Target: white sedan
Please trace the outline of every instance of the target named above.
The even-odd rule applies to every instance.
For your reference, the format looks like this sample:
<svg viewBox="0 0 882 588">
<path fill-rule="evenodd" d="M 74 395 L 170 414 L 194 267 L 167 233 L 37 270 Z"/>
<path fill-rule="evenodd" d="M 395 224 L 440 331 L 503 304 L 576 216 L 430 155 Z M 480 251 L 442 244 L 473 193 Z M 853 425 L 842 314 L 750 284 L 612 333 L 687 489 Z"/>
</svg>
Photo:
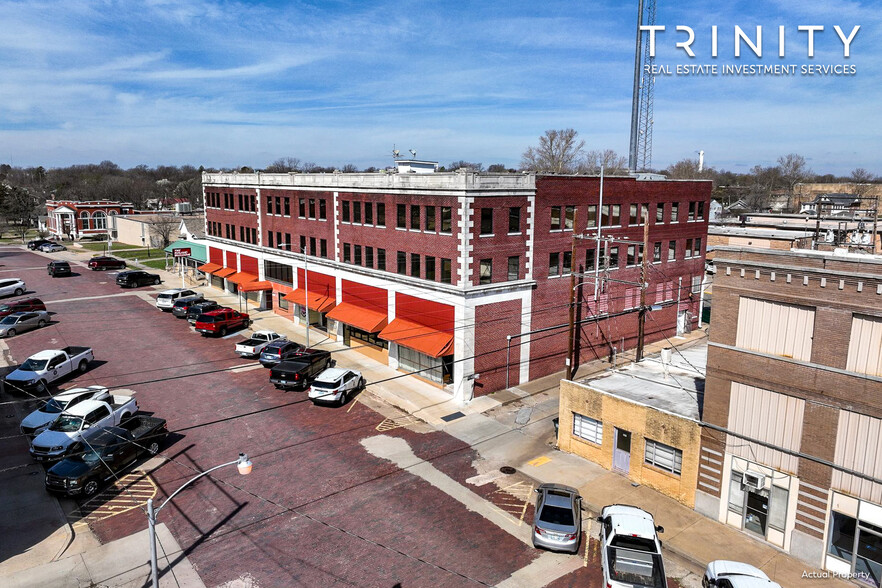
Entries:
<svg viewBox="0 0 882 588">
<path fill-rule="evenodd" d="M 709 563 L 702 581 L 702 588 L 709 588 L 713 587 L 722 588 L 781 588 L 779 584 L 770 580 L 766 574 L 757 568 L 749 564 L 733 561 L 717 560 Z"/>
<path fill-rule="evenodd" d="M 356 370 L 337 368 L 327 368 L 313 382 L 308 393 L 310 400 L 317 404 L 322 403 L 343 405 L 351 395 L 365 387 L 365 381 L 361 373 Z"/>
<path fill-rule="evenodd" d="M 55 243 L 48 243 L 40 246 L 40 250 L 44 252 L 55 252 L 68 250 L 65 246 Z"/>
</svg>

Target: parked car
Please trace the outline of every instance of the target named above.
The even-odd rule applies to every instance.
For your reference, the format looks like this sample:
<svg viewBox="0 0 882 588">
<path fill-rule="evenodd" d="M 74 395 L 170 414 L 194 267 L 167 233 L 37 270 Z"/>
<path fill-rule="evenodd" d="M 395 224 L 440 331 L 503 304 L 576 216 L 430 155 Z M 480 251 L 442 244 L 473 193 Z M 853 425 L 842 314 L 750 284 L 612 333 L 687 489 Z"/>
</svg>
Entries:
<svg viewBox="0 0 882 588">
<path fill-rule="evenodd" d="M 189 308 L 193 305 L 203 300 L 202 295 L 198 296 L 191 296 L 178 298 L 174 303 L 171 311 L 174 316 L 178 318 L 186 318 Z"/>
<path fill-rule="evenodd" d="M 75 371 L 86 372 L 89 364 L 94 358 L 92 349 L 88 347 L 80 347 L 70 346 L 62 349 L 41 351 L 31 356 L 18 368 L 4 377 L 6 390 L 35 389 L 39 392 L 45 392 L 50 384 Z"/>
<path fill-rule="evenodd" d="M 27 243 L 27 248 L 30 250 L 36 250 L 42 246 L 48 244 L 52 244 L 56 242 L 51 240 L 45 239 L 35 239 L 37 240 L 32 240 Z"/>
<path fill-rule="evenodd" d="M 365 387 L 365 381 L 360 371 L 340 368 L 328 368 L 321 372 L 311 384 L 308 394 L 309 399 L 318 404 L 322 403 L 343 405 L 354 394 Z"/>
<path fill-rule="evenodd" d="M 722 560 L 717 560 L 709 563 L 702 581 L 702 588 L 716 587 L 721 588 L 781 588 L 779 584 L 770 580 L 764 572 L 753 566 L 745 563 Z"/>
<path fill-rule="evenodd" d="M 157 298 L 156 307 L 165 312 L 171 312 L 174 302 L 180 298 L 187 297 L 192 297 L 203 298 L 203 295 L 189 289 L 177 288 L 160 292 Z"/>
<path fill-rule="evenodd" d="M 140 415 L 136 415 L 124 422 L 118 427 L 106 427 L 91 435 L 80 452 L 61 460 L 49 469 L 45 478 L 45 486 L 48 491 L 69 495 L 92 496 L 105 484 L 134 463 L 145 454 L 156 455 L 168 434 L 166 419 Z"/>
<path fill-rule="evenodd" d="M 263 366 L 268 368 L 275 365 L 287 357 L 303 350 L 304 346 L 296 342 L 285 340 L 277 340 L 265 346 L 260 355 L 259 361 Z"/>
<path fill-rule="evenodd" d="M 25 282 L 16 278 L 4 279 L 0 280 L 0 296 L 21 296 L 27 289 Z"/>
<path fill-rule="evenodd" d="M 50 322 L 50 315 L 45 311 L 37 311 L 33 312 L 19 312 L 10 314 L 0 320 L 0 337 L 12 337 L 19 333 L 34 329 L 41 328 Z"/>
<path fill-rule="evenodd" d="M 130 396 L 111 395 L 108 400 L 86 400 L 63 412 L 45 429 L 38 433 L 31 443 L 30 453 L 35 460 L 43 462 L 56 461 L 65 457 L 70 453 L 82 449 L 82 439 L 88 440 L 103 427 L 116 426 L 132 417 L 139 410 L 136 400 Z"/>
<path fill-rule="evenodd" d="M 56 243 L 48 243 L 40 246 L 39 249 L 40 251 L 49 253 L 62 251 L 66 251 L 67 249 L 66 247 L 60 244 Z"/>
<path fill-rule="evenodd" d="M 253 333 L 250 338 L 237 344 L 235 348 L 235 352 L 242 357 L 255 357 L 259 356 L 265 347 L 270 343 L 279 340 L 287 340 L 286 336 L 267 330 L 261 330 Z"/>
<path fill-rule="evenodd" d="M 292 390 L 305 390 L 316 377 L 333 364 L 329 350 L 307 349 L 306 350 L 288 355 L 271 369 L 270 380 L 277 389 Z"/>
<path fill-rule="evenodd" d="M 125 261 L 123 260 L 108 256 L 97 256 L 90 259 L 88 263 L 89 268 L 94 271 L 104 271 L 114 269 L 125 269 L 127 266 Z"/>
<path fill-rule="evenodd" d="M 605 585 L 609 588 L 631 588 L 635 587 L 666 588 L 667 582 L 661 552 L 661 544 L 657 534 L 664 532 L 664 528 L 655 525 L 652 515 L 636 507 L 623 505 L 610 505 L 603 508 L 598 520 L 601 524 L 601 560 Z"/>
<path fill-rule="evenodd" d="M 45 311 L 46 307 L 42 300 L 38 298 L 29 298 L 25 299 L 14 300 L 4 304 L 0 304 L 0 318 L 16 312 L 39 311 Z"/>
<path fill-rule="evenodd" d="M 578 552 L 582 531 L 581 523 L 582 513 L 582 499 L 577 489 L 561 484 L 546 483 L 539 486 L 535 491 L 537 495 L 532 536 L 532 542 L 534 546 L 556 551 L 574 553 Z"/>
<path fill-rule="evenodd" d="M 146 285 L 157 285 L 161 283 L 161 279 L 159 275 L 146 272 L 142 270 L 129 270 L 121 272 L 117 275 L 116 281 L 117 285 L 124 288 L 139 287 Z"/>
<path fill-rule="evenodd" d="M 214 301 L 210 300 L 203 300 L 190 306 L 187 311 L 187 320 L 191 325 L 195 325 L 197 318 L 202 314 L 215 310 L 226 308 Z"/>
<path fill-rule="evenodd" d="M 21 433 L 28 437 L 33 437 L 38 432 L 49 425 L 53 421 L 65 410 L 73 407 L 83 401 L 92 399 L 99 400 L 106 400 L 109 396 L 108 388 L 101 386 L 94 385 L 83 388 L 75 388 L 61 392 L 48 400 L 43 406 L 32 412 L 23 419 L 20 425 Z"/>
<path fill-rule="evenodd" d="M 225 308 L 204 313 L 198 316 L 195 325 L 195 329 L 203 335 L 212 335 L 222 337 L 226 335 L 228 331 L 238 328 L 247 328 L 250 324 L 250 319 L 248 314 L 238 312 L 232 309 Z"/>
<path fill-rule="evenodd" d="M 69 262 L 60 260 L 52 260 L 47 266 L 48 275 L 55 277 L 71 275 L 72 271 Z"/>
</svg>

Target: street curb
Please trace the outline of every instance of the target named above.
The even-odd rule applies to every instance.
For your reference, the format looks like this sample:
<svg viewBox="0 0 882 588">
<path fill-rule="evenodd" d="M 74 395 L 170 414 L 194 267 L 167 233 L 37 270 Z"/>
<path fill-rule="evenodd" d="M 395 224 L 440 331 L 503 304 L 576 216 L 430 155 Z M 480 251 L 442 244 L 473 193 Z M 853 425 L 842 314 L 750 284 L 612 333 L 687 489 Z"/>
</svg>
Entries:
<svg viewBox="0 0 882 588">
<path fill-rule="evenodd" d="M 58 561 L 61 557 L 73 543 L 74 539 L 74 532 L 72 526 L 57 497 L 53 497 L 52 499 L 56 509 L 63 522 L 67 537 L 65 544 L 61 548 L 50 561 Z"/>
</svg>

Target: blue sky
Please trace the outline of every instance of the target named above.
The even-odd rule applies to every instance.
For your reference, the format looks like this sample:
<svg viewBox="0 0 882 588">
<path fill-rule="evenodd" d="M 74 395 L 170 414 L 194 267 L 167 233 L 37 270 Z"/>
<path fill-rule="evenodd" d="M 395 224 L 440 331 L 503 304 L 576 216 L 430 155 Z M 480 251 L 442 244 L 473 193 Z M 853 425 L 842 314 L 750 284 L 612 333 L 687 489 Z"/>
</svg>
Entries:
<svg viewBox="0 0 882 588">
<path fill-rule="evenodd" d="M 637 1 L 448 2 L 226 2 L 185 0 L 22 2 L 0 1 L 3 26 L 0 47 L 0 162 L 51 167 L 111 160 L 124 167 L 146 164 L 264 167 L 277 158 L 291 156 L 325 165 L 389 165 L 393 146 L 445 164 L 458 159 L 516 166 L 522 152 L 548 128 L 578 129 L 589 149 L 613 149 L 627 155 Z M 880 2 L 782 0 L 711 2 L 658 0 L 657 24 L 668 27 L 658 37 L 657 64 L 735 64 L 854 65 L 858 73 L 848 76 L 735 77 L 661 76 L 656 80 L 653 165 L 660 168 L 704 150 L 708 166 L 745 172 L 754 164 L 773 165 L 780 154 L 801 153 L 816 172 L 846 174 L 858 166 L 882 175 L 880 97 Z M 737 24 L 752 35 L 757 24 L 764 28 L 764 54 L 760 60 L 745 47 L 740 59 L 733 58 L 733 27 Z M 678 25 L 692 26 L 696 34 L 693 60 L 673 45 L 686 36 L 673 30 Z M 856 24 L 862 28 L 851 44 L 851 57 L 844 60 L 834 24 L 849 33 Z M 807 35 L 796 30 L 798 25 L 823 25 L 815 40 L 815 58 L 807 58 Z M 710 26 L 719 26 L 719 58 L 710 58 Z M 786 26 L 786 58 L 778 58 L 778 25 Z"/>
</svg>

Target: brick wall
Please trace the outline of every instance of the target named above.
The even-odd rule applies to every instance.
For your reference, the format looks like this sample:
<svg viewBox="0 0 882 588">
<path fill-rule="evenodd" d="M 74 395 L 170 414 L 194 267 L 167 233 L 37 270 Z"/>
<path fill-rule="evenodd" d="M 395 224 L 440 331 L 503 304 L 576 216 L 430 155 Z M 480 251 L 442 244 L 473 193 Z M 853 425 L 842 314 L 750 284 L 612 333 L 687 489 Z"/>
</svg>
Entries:
<svg viewBox="0 0 882 588">
<path fill-rule="evenodd" d="M 480 396 L 505 388 L 506 378 L 506 358 L 507 348 L 505 335 L 520 332 L 522 310 L 520 301 L 515 300 L 493 304 L 480 305 L 475 308 L 475 340 L 474 347 L 476 355 L 474 362 L 474 372 L 481 375 L 475 382 L 474 396 Z M 509 378 L 512 385 L 516 385 L 519 379 L 521 355 L 518 339 L 512 339 Z"/>
</svg>

